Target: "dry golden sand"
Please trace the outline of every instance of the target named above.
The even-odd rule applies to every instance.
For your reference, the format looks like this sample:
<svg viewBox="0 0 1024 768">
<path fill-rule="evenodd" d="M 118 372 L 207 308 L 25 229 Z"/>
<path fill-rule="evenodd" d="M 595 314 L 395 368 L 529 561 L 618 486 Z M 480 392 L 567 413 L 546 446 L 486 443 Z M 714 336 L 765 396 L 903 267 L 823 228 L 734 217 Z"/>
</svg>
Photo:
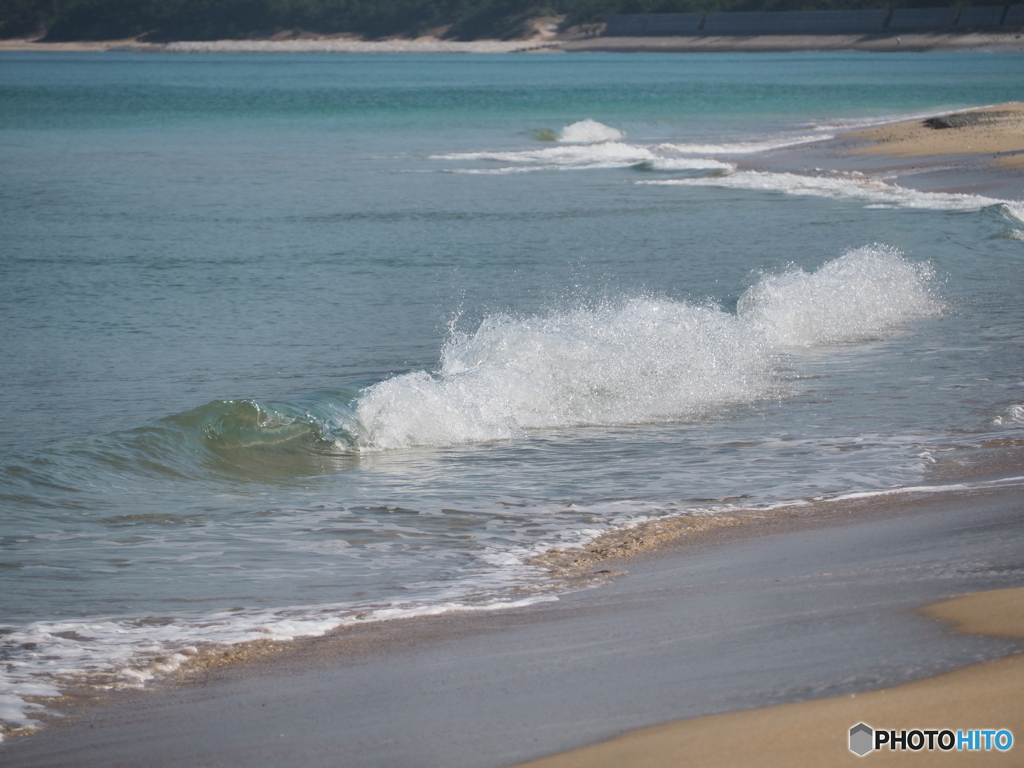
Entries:
<svg viewBox="0 0 1024 768">
<path fill-rule="evenodd" d="M 859 722 L 886 729 L 944 728 L 957 729 L 1007 728 L 1019 739 L 1024 737 L 1024 654 L 981 664 L 911 684 L 863 694 L 692 719 L 634 731 L 606 742 L 523 764 L 520 768 L 675 768 L 679 766 L 746 766 L 799 768 L 805 766 L 860 765 L 859 758 L 848 750 L 848 729 Z M 952 624 L 955 631 L 1024 639 L 1024 588 L 965 595 L 925 608 L 924 614 Z M 872 765 L 989 764 L 1004 766 L 1024 766 L 1024 745 L 1016 744 L 1007 752 L 877 751 L 862 758 Z"/>
<path fill-rule="evenodd" d="M 1024 168 L 1024 101 L 959 112 L 925 120 L 911 120 L 854 132 L 849 136 L 872 143 L 868 146 L 855 149 L 853 153 L 888 154 L 906 157 L 959 154 L 990 155 L 993 162 L 1015 168 Z"/>
<path fill-rule="evenodd" d="M 400 38 L 365 41 L 349 35 L 310 35 L 296 38 L 276 39 L 191 41 L 174 41 L 166 43 L 143 42 L 135 38 L 104 41 L 43 42 L 27 39 L 0 40 L 0 52 L 17 51 L 46 52 L 103 52 L 114 51 L 138 53 L 499 53 L 528 52 L 549 47 L 548 39 L 543 37 L 521 40 L 487 40 L 465 41 L 441 40 L 431 37 L 411 39 Z"/>
</svg>

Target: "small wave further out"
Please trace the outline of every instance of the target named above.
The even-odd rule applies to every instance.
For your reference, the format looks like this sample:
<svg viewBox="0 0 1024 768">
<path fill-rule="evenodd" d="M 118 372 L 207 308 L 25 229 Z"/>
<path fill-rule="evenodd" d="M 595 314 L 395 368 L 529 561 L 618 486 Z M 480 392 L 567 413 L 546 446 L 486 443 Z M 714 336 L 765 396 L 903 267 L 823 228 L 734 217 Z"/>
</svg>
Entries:
<svg viewBox="0 0 1024 768">
<path fill-rule="evenodd" d="M 582 143 L 593 143 L 607 141 L 616 141 L 625 138 L 626 134 L 622 131 L 606 125 L 592 119 L 585 119 L 564 127 L 560 133 L 559 140 L 563 142 Z"/>
</svg>

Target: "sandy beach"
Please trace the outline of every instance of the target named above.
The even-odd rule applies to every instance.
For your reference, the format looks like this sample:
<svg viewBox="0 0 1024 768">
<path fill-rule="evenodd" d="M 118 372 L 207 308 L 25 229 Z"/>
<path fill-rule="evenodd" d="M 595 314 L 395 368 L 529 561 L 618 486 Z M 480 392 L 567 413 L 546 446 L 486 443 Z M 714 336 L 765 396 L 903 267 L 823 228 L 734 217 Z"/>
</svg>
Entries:
<svg viewBox="0 0 1024 768">
<path fill-rule="evenodd" d="M 432 38 L 365 41 L 348 36 L 313 36 L 296 39 L 280 40 L 261 39 L 256 40 L 181 41 L 166 43 L 150 43 L 132 39 L 104 41 L 83 41 L 47 43 L 23 39 L 0 40 L 0 51 L 70 52 L 192 53 L 441 53 L 470 53 L 474 54 L 527 52 L 548 47 L 547 39 L 503 41 L 499 40 L 451 41 Z"/>
<path fill-rule="evenodd" d="M 885 730 L 959 727 L 963 729 L 986 727 L 1010 730 L 1014 735 L 1024 732 L 1024 709 L 1019 698 L 1024 685 L 1024 654 L 1005 659 L 970 667 L 903 686 L 847 696 L 682 721 L 637 731 L 598 745 L 523 764 L 521 768 L 569 768 L 631 765 L 646 768 L 678 765 L 681 754 L 698 765 L 818 766 L 854 760 L 843 732 L 861 721 Z M 1024 587 L 963 595 L 922 608 L 919 613 L 950 624 L 955 632 L 1024 639 Z M 984 759 L 986 763 L 1018 765 L 1020 758 L 992 748 L 987 752 L 951 751 L 942 758 L 960 764 Z M 912 764 L 923 757 L 912 751 L 879 751 L 872 758 L 888 765 Z"/>
<path fill-rule="evenodd" d="M 916 157 L 962 155 L 976 155 L 993 164 L 1016 168 L 1024 168 L 1024 103 L 1019 102 L 953 113 L 919 120 L 907 121 L 851 133 L 850 138 L 868 142 L 868 146 L 853 150 L 854 154 L 891 155 L 902 157 Z"/>
</svg>

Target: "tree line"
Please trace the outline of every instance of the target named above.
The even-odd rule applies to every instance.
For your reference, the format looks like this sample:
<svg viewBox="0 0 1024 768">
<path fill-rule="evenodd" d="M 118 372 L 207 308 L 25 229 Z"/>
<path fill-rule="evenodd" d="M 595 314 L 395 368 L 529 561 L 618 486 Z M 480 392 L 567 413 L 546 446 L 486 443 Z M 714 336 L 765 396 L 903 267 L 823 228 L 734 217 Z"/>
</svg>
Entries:
<svg viewBox="0 0 1024 768">
<path fill-rule="evenodd" d="M 327 34 L 350 33 L 370 39 L 392 36 L 413 36 L 434 32 L 453 40 L 508 39 L 523 35 L 527 20 L 547 16 L 566 16 L 565 25 L 599 24 L 615 13 L 830 10 L 999 3 L 944 0 L 0 0 L 0 38 L 42 35 L 45 41 L 108 40 L 138 37 L 146 41 L 237 39 L 268 37 L 282 32 Z"/>
</svg>

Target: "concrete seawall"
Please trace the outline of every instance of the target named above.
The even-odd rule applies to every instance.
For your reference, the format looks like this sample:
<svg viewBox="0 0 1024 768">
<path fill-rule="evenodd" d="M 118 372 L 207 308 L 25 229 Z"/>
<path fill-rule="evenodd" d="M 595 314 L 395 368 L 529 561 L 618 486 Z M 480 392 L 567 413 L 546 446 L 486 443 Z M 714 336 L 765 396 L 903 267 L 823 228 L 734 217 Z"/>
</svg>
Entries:
<svg viewBox="0 0 1024 768">
<path fill-rule="evenodd" d="M 995 30 L 1008 31 L 1024 26 L 1024 4 L 993 6 L 916 8 L 899 8 L 892 10 L 805 11 L 653 14 L 620 14 L 611 16 L 602 35 L 606 37 L 736 36 L 845 35 L 897 34 L 904 32 L 946 32 L 978 30 Z"/>
</svg>

